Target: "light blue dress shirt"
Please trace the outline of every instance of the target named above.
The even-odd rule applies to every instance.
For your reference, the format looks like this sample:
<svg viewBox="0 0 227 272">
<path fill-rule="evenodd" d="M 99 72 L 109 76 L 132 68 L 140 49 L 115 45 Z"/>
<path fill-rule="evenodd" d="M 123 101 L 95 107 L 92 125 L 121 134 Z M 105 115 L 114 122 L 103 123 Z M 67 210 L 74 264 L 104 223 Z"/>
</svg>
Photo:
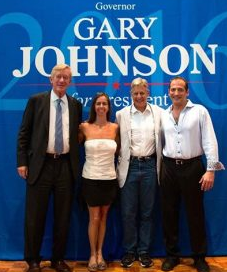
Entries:
<svg viewBox="0 0 227 272">
<path fill-rule="evenodd" d="M 163 147 L 163 155 L 167 157 L 181 159 L 188 159 L 196 157 L 205 154 L 207 161 L 207 170 L 218 170 L 225 169 L 221 162 L 219 162 L 218 150 L 218 146 L 216 137 L 210 116 L 206 108 L 202 105 L 194 104 L 189 100 L 180 114 L 179 119 L 177 124 L 174 119 L 172 113 L 172 105 L 162 113 L 162 125 Z"/>
</svg>

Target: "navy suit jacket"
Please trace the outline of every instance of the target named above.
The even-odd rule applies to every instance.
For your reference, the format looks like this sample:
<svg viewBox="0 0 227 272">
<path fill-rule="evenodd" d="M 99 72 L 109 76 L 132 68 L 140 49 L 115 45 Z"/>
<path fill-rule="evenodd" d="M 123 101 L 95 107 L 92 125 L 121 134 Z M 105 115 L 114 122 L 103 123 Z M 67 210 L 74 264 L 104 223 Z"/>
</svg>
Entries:
<svg viewBox="0 0 227 272">
<path fill-rule="evenodd" d="M 50 92 L 45 92 L 34 95 L 30 98 L 25 109 L 18 137 L 17 152 L 17 166 L 28 166 L 28 176 L 27 181 L 30 185 L 35 183 L 42 169 L 46 155 L 49 134 Z M 69 129 L 70 161 L 74 179 L 78 176 L 79 161 L 78 129 L 82 116 L 82 104 L 74 98 L 67 95 L 69 111 Z"/>
</svg>

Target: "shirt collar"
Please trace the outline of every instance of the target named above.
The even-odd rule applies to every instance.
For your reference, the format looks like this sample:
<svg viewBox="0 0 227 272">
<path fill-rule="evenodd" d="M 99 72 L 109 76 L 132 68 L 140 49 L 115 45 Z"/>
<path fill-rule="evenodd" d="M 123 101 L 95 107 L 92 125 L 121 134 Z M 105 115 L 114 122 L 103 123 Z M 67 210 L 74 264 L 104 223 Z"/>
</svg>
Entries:
<svg viewBox="0 0 227 272">
<path fill-rule="evenodd" d="M 51 101 L 56 102 L 59 98 L 55 93 L 52 88 L 51 95 Z M 65 105 L 67 102 L 67 98 L 66 94 L 62 97 L 61 98 L 62 101 Z"/>
<path fill-rule="evenodd" d="M 131 111 L 134 115 L 136 112 L 140 113 L 140 111 L 136 109 L 137 108 L 133 105 L 135 104 L 132 104 Z M 149 104 L 147 103 L 145 111 L 142 113 L 149 111 L 147 112 L 151 112 L 151 108 Z"/>
<path fill-rule="evenodd" d="M 187 101 L 187 103 L 184 109 L 189 108 L 195 107 L 194 106 L 194 102 L 193 104 L 189 98 Z M 168 109 L 168 112 L 171 113 L 172 111 L 172 109 L 173 105 L 170 105 Z"/>
</svg>

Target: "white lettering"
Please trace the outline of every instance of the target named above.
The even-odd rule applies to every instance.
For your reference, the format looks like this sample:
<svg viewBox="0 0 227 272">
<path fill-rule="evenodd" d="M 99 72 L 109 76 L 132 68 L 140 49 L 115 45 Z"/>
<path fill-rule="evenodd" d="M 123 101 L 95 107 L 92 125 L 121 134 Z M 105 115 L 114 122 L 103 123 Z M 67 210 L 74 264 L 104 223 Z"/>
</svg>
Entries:
<svg viewBox="0 0 227 272">
<path fill-rule="evenodd" d="M 153 104 L 157 105 L 161 107 L 167 107 L 168 105 L 167 98 L 168 100 L 168 95 L 166 94 L 164 94 L 163 97 L 161 96 L 147 97 L 150 98 L 150 103 Z"/>
<path fill-rule="evenodd" d="M 160 55 L 159 58 L 159 63 L 161 67 L 164 72 L 170 75 L 178 75 L 182 73 L 187 68 L 189 61 L 189 56 L 186 50 L 183 46 L 175 44 L 173 44 L 168 46 L 167 46 L 162 50 Z M 178 49 L 179 53 L 180 53 L 180 57 L 178 58 L 180 67 L 179 67 L 178 71 L 174 72 L 170 71 L 168 62 L 169 58 L 168 55 L 170 50 L 175 48 Z"/>
<path fill-rule="evenodd" d="M 121 60 L 121 59 L 115 50 L 112 46 L 104 46 L 101 48 L 105 49 L 106 53 L 106 70 L 103 75 L 106 76 L 110 76 L 114 74 L 108 70 L 111 65 L 109 63 L 109 56 L 110 56 L 114 63 L 120 71 L 121 71 L 122 75 L 128 75 L 128 51 L 130 48 L 130 46 L 123 46 L 120 48 L 124 50 L 124 61 Z"/>
<path fill-rule="evenodd" d="M 18 77 L 23 77 L 27 75 L 29 73 L 30 69 L 30 53 L 33 48 L 34 47 L 20 47 L 20 51 L 21 49 L 23 53 L 23 61 L 22 72 L 18 69 L 16 69 L 12 72 L 13 76 L 17 77 L 20 78 Z"/>
<path fill-rule="evenodd" d="M 109 39 L 117 39 L 114 35 L 114 34 L 107 18 L 105 18 L 101 26 L 96 38 L 94 39 L 102 39 L 101 35 L 104 33 L 105 34 L 106 32 L 109 36 L 108 40 Z"/>
<path fill-rule="evenodd" d="M 72 96 L 73 97 L 80 101 L 83 105 L 85 107 L 87 107 L 89 103 L 92 99 L 92 97 L 79 97 L 77 92 L 75 93 L 73 93 Z"/>
<path fill-rule="evenodd" d="M 149 35 L 149 31 L 155 20 L 157 20 L 157 17 L 151 17 L 149 18 L 150 22 L 147 27 L 145 23 L 144 24 L 145 18 L 135 18 L 135 20 L 137 20 L 142 28 L 144 33 L 144 36 L 140 38 L 143 39 L 151 39 L 151 36 Z"/>
<path fill-rule="evenodd" d="M 209 50 L 205 51 L 200 44 L 191 44 L 192 52 L 189 59 L 189 54 L 183 46 L 175 44 L 171 44 L 163 48 L 158 56 L 155 50 L 154 46 L 140 45 L 135 47 L 127 46 L 118 46 L 116 50 L 113 46 L 85 46 L 84 48 L 80 46 L 68 46 L 68 55 L 65 51 L 66 57 L 59 48 L 52 46 L 47 46 L 40 49 L 35 56 L 35 65 L 38 72 L 44 76 L 49 77 L 49 74 L 45 70 L 45 58 L 48 53 L 54 58 L 56 59 L 56 63 L 64 63 L 65 59 L 69 59 L 69 63 L 72 69 L 72 76 L 112 76 L 119 72 L 124 76 L 132 75 L 133 76 L 149 76 L 155 73 L 158 65 L 163 72 L 169 75 L 178 75 L 184 72 L 189 67 L 193 67 L 193 71 L 188 71 L 193 74 L 200 74 L 203 68 L 202 64 L 204 64 L 210 74 L 214 74 L 216 61 L 215 61 L 217 44 L 212 44 L 208 45 Z M 19 78 L 23 77 L 29 74 L 31 67 L 31 56 L 33 48 L 31 47 L 21 47 L 22 55 L 22 68 L 13 70 L 13 76 Z M 170 60 L 174 59 L 177 66 L 174 72 Z M 103 61 L 101 66 L 99 63 L 96 59 Z M 133 64 L 129 66 L 129 60 Z M 208 55 L 211 55 L 211 59 L 209 59 Z M 198 58 L 200 58 L 200 63 L 198 63 Z M 84 56 L 86 52 L 86 58 Z M 80 57 L 81 54 L 83 58 Z"/>
<path fill-rule="evenodd" d="M 113 106 L 114 106 L 113 109 L 114 112 L 114 108 L 121 108 L 127 106 L 129 106 L 131 103 L 131 96 L 122 96 L 124 97 L 119 96 L 115 95 L 117 96 L 113 96 L 109 97 L 110 100 Z M 168 96 L 169 95 L 165 94 L 162 96 L 152 96 L 154 97 L 148 96 L 147 100 L 149 103 L 163 107 L 167 107 L 168 105 Z M 78 96 L 80 95 L 76 92 L 71 95 L 81 102 L 84 107 L 90 107 L 92 102 L 93 98 L 92 96 L 84 97 Z"/>
<path fill-rule="evenodd" d="M 119 24 L 119 28 L 113 29 L 116 24 L 109 22 L 108 18 L 104 18 L 99 29 L 95 26 L 94 18 L 82 18 L 77 21 L 74 26 L 74 31 L 75 37 L 81 40 L 102 39 L 106 39 L 106 35 L 108 35 L 108 39 L 113 40 L 134 39 L 147 39 L 145 40 L 151 39 L 151 32 L 150 30 L 154 23 L 157 19 L 157 17 L 152 17 L 148 18 L 134 18 L 136 19 L 128 18 L 117 18 Z M 116 29 L 119 29 L 119 33 L 116 32 Z M 135 32 L 135 27 L 140 27 L 136 30 Z"/>
<path fill-rule="evenodd" d="M 156 69 L 156 62 L 152 59 L 146 56 L 142 55 L 139 51 L 143 49 L 147 49 L 152 54 L 154 54 L 154 48 L 151 44 L 151 46 L 142 45 L 137 47 L 136 47 L 134 51 L 134 56 L 135 60 L 149 67 L 150 67 L 150 69 L 146 74 L 143 68 L 143 73 L 140 69 L 139 71 L 136 66 L 133 66 L 133 74 L 134 76 L 139 75 L 144 76 L 148 76 L 154 73 Z"/>
<path fill-rule="evenodd" d="M 104 4 L 101 2 L 97 2 L 95 6 L 96 10 L 124 10 L 134 10 L 136 5 L 137 4 Z"/>
<path fill-rule="evenodd" d="M 54 52 L 56 56 L 56 63 L 65 63 L 65 60 L 64 56 L 62 52 L 59 48 L 52 46 L 47 46 L 42 48 L 41 48 L 38 52 L 36 56 L 35 61 L 36 67 L 40 74 L 44 76 L 49 76 L 49 74 L 45 72 L 43 65 L 44 63 L 44 56 L 48 50 L 50 50 Z"/>
<path fill-rule="evenodd" d="M 118 19 L 120 22 L 120 35 L 119 39 L 128 39 L 125 36 L 125 32 L 127 32 L 132 39 L 139 39 L 139 37 L 135 36 L 132 31 L 131 29 L 134 27 L 135 23 L 133 19 L 129 18 L 118 18 Z M 125 25 L 126 21 L 129 25 L 126 27 Z"/>
<path fill-rule="evenodd" d="M 197 55 L 198 55 L 210 74 L 215 74 L 216 70 L 215 67 L 215 50 L 218 46 L 217 44 L 209 45 L 207 46 L 210 48 L 211 48 L 212 57 L 212 61 L 209 59 L 204 50 L 201 46 L 200 44 L 190 44 L 190 45 L 193 49 L 193 57 L 194 63 L 193 61 L 194 67 L 194 68 L 191 72 L 191 74 L 201 74 L 201 70 L 197 70 L 199 69 L 197 67 Z M 200 68 L 201 69 L 201 63 L 200 65 L 199 64 Z"/>
<path fill-rule="evenodd" d="M 86 30 L 88 30 L 88 36 L 85 37 L 81 35 L 79 29 L 80 31 L 80 25 L 83 21 L 83 23 L 86 22 L 86 21 L 91 23 L 92 26 L 94 24 L 93 19 L 94 18 L 83 18 L 79 20 L 75 23 L 74 28 L 74 32 L 75 36 L 81 40 L 89 40 L 94 38 L 94 31 L 95 27 L 87 27 L 87 28 L 83 26 L 82 29 L 83 31 L 81 32 L 86 33 L 85 29 Z"/>
<path fill-rule="evenodd" d="M 68 46 L 70 47 L 66 47 L 70 50 L 70 65 L 72 70 L 72 74 L 75 76 L 79 76 L 81 75 L 78 70 L 78 63 L 87 63 L 87 73 L 86 71 L 85 75 L 90 76 L 88 75 L 97 76 L 98 74 L 96 71 L 96 49 L 99 47 L 95 46 L 85 46 L 85 47 L 87 50 L 87 58 L 81 59 L 78 56 L 78 50 L 81 48 L 77 46 L 78 47 Z"/>
</svg>

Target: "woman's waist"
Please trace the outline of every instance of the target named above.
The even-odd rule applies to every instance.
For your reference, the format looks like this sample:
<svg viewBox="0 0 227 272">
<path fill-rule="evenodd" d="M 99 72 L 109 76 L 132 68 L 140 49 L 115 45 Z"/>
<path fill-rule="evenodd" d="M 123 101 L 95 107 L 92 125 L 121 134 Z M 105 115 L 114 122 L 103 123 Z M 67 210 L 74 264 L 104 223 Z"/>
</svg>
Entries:
<svg viewBox="0 0 227 272">
<path fill-rule="evenodd" d="M 86 178 L 95 179 L 115 179 L 116 177 L 116 173 L 114 165 L 113 166 L 109 166 L 101 167 L 97 165 L 91 165 L 85 164 L 83 168 L 82 176 Z"/>
</svg>

